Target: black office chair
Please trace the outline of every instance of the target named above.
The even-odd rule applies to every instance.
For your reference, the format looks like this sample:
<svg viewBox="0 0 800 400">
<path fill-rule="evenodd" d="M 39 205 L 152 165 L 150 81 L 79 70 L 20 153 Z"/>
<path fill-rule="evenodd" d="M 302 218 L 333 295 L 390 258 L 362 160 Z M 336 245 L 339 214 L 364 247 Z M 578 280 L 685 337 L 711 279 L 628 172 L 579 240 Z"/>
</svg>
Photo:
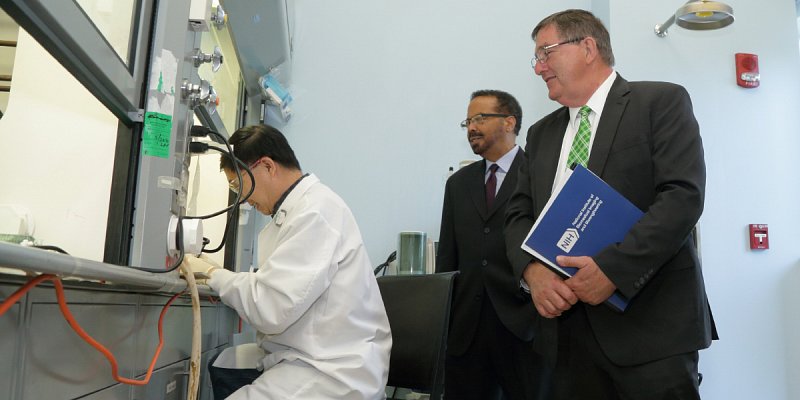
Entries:
<svg viewBox="0 0 800 400">
<path fill-rule="evenodd" d="M 382 276 L 377 279 L 390 324 L 393 340 L 387 386 L 405 388 L 425 393 L 430 393 L 430 400 L 438 400 L 442 398 L 444 386 L 444 373 L 445 351 L 449 326 L 451 303 L 454 279 L 458 272 L 452 272 L 424 275 L 408 275 Z"/>
</svg>

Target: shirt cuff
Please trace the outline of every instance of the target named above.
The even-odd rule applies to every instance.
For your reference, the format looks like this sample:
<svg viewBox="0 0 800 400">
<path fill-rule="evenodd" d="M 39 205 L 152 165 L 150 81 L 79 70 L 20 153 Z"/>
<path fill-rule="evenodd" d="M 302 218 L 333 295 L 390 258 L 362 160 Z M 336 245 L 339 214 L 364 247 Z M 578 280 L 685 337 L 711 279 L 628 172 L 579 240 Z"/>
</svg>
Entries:
<svg viewBox="0 0 800 400">
<path fill-rule="evenodd" d="M 520 279 L 520 287 L 524 292 L 529 294 L 531 293 L 530 288 L 526 282 L 525 283 L 524 279 Z"/>
</svg>

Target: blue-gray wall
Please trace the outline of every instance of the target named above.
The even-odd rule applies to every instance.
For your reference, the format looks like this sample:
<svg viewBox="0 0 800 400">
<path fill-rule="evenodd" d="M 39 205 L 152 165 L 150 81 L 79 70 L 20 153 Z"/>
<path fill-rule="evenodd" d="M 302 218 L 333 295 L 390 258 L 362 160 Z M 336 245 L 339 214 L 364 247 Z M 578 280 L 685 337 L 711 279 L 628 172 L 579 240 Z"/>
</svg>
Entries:
<svg viewBox="0 0 800 400">
<path fill-rule="evenodd" d="M 422 230 L 437 239 L 444 182 L 447 168 L 473 156 L 457 123 L 465 117 L 469 94 L 475 89 L 494 88 L 512 92 L 523 105 L 525 128 L 558 106 L 546 98 L 545 86 L 532 72 L 529 62 L 533 50 L 530 31 L 542 17 L 566 7 L 592 9 L 609 24 L 619 73 L 629 80 L 668 80 L 684 85 L 691 93 L 704 140 L 708 173 L 706 209 L 699 225 L 707 288 L 722 339 L 701 354 L 702 390 L 705 399 L 800 399 L 800 338 L 800 313 L 800 237 L 798 233 L 800 188 L 794 155 L 800 147 L 800 129 L 794 121 L 800 107 L 800 60 L 794 0 L 727 1 L 735 9 L 736 23 L 719 31 L 695 32 L 672 26 L 666 39 L 654 36 L 653 26 L 666 20 L 684 1 L 628 0 L 562 1 L 524 0 L 408 0 L 403 2 L 342 0 L 328 2 L 296 0 L 289 5 L 293 46 L 292 89 L 294 117 L 285 129 L 306 171 L 315 172 L 347 201 L 355 213 L 374 265 L 395 249 L 399 230 Z M 743 89 L 735 86 L 734 57 L 736 52 L 758 53 L 762 82 L 758 89 Z M 771 250 L 749 251 L 746 232 L 748 223 L 769 223 Z"/>
</svg>

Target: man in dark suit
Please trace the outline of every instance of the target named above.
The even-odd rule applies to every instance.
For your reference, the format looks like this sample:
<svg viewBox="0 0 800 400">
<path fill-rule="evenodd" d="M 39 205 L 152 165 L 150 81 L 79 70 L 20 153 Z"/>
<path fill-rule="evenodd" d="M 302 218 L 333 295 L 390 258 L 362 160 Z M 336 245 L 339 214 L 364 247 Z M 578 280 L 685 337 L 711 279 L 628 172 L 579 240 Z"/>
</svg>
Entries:
<svg viewBox="0 0 800 400">
<path fill-rule="evenodd" d="M 537 122 L 528 131 L 525 160 L 506 215 L 506 238 L 508 253 L 517 278 L 521 278 L 529 289 L 537 311 L 542 317 L 534 345 L 554 365 L 554 399 L 698 399 L 698 350 L 708 347 L 716 334 L 705 290 L 700 263 L 691 232 L 703 210 L 705 173 L 702 143 L 689 95 L 683 87 L 665 82 L 628 82 L 613 71 L 614 59 L 607 30 L 593 14 L 582 10 L 569 10 L 546 17 L 531 33 L 536 45 L 533 69 L 547 84 L 549 97 L 564 106 Z M 519 247 L 550 197 L 555 183 L 564 179 L 566 169 L 573 162 L 584 163 L 579 153 L 588 157 L 588 168 L 646 213 L 621 241 L 589 257 L 559 257 L 558 264 L 580 268 L 572 278 L 563 280 Z M 602 303 L 617 289 L 630 300 L 627 311 L 618 313 Z"/>
<path fill-rule="evenodd" d="M 517 180 L 517 171 L 523 160 L 523 152 L 515 143 L 521 124 L 522 111 L 516 99 L 508 93 L 495 90 L 482 90 L 472 94 L 466 118 L 461 124 L 474 153 L 483 157 L 482 161 L 470 164 L 452 175 L 446 184 L 437 260 L 437 272 L 459 270 L 454 297 L 445 371 L 445 395 L 447 399 L 468 400 L 517 399 L 540 399 L 547 387 L 543 380 L 540 356 L 532 350 L 531 340 L 537 318 L 530 297 L 520 290 L 518 277 L 514 276 L 505 252 L 503 225 L 506 206 Z"/>
</svg>

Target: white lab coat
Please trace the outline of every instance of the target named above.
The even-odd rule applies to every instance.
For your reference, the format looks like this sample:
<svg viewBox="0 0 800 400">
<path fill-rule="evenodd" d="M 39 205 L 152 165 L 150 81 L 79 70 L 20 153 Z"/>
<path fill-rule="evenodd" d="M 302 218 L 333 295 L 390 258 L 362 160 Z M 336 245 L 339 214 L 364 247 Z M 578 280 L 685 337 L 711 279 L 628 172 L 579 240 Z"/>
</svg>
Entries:
<svg viewBox="0 0 800 400">
<path fill-rule="evenodd" d="M 313 175 L 309 175 L 293 188 L 270 222 L 259 235 L 259 270 L 254 273 L 235 273 L 225 270 L 214 271 L 207 284 L 218 292 L 223 302 L 237 311 L 242 318 L 259 332 L 259 346 L 267 353 L 258 366 L 264 368 L 264 374 L 253 383 L 235 392 L 229 399 L 383 399 L 388 372 L 391 337 L 388 319 L 364 244 L 353 215 L 342 199 Z"/>
</svg>

